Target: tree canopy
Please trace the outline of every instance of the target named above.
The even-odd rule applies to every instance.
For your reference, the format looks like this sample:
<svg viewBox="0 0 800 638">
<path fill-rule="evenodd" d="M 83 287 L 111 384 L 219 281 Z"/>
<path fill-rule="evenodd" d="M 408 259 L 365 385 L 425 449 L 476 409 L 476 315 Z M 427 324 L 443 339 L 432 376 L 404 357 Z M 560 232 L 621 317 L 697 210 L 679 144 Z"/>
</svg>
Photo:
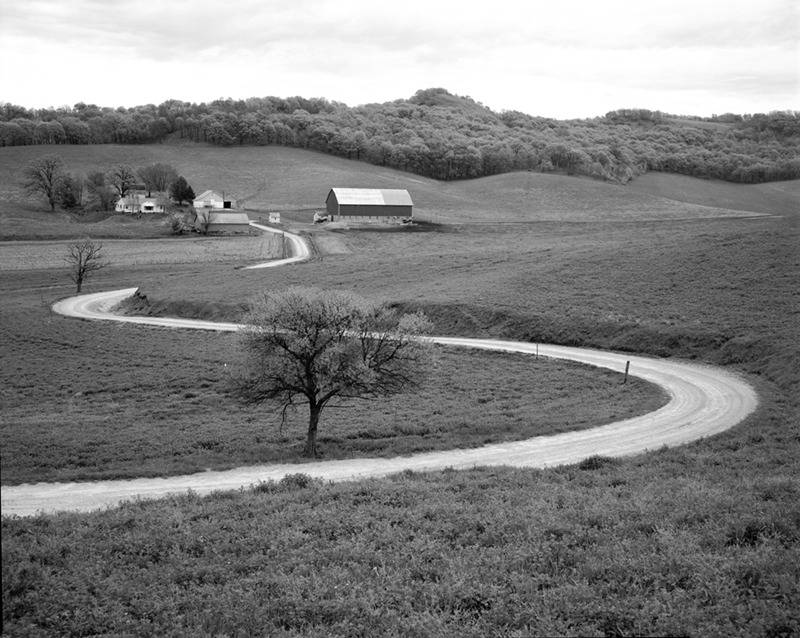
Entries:
<svg viewBox="0 0 800 638">
<path fill-rule="evenodd" d="M 276 97 L 219 100 L 199 104 L 171 100 L 156 106 L 151 104 L 130 108 L 112 108 L 80 103 L 71 108 L 29 110 L 9 103 L 0 103 L 0 145 L 140 143 L 163 141 L 169 134 L 216 145 L 280 145 L 298 147 L 404 170 L 443 180 L 472 178 L 518 170 L 559 171 L 623 183 L 648 170 L 750 183 L 800 178 L 800 111 L 783 111 L 740 115 L 728 113 L 704 118 L 671 115 L 646 109 L 619 109 L 595 118 L 563 121 L 511 111 L 496 113 L 467 96 L 456 96 L 441 88 L 423 89 L 408 99 L 352 107 L 322 98 Z"/>
<path fill-rule="evenodd" d="M 349 292 L 293 287 L 283 292 L 267 293 L 254 301 L 245 326 L 238 332 L 240 360 L 231 377 L 233 390 L 247 402 L 255 404 L 270 402 L 282 410 L 299 403 L 309 405 L 309 421 L 305 451 L 310 457 L 317 454 L 316 437 L 321 412 L 329 403 L 386 396 L 406 391 L 421 384 L 430 370 L 433 360 L 432 344 L 420 336 L 430 327 L 422 314 L 409 314 L 398 317 L 384 304 L 367 300 Z"/>
<path fill-rule="evenodd" d="M 47 199 L 51 212 L 55 210 L 55 205 L 59 198 L 59 194 L 63 182 L 68 178 L 64 170 L 64 163 L 59 155 L 50 154 L 30 161 L 24 168 L 22 184 L 26 192 L 31 195 L 42 195 Z"/>
</svg>

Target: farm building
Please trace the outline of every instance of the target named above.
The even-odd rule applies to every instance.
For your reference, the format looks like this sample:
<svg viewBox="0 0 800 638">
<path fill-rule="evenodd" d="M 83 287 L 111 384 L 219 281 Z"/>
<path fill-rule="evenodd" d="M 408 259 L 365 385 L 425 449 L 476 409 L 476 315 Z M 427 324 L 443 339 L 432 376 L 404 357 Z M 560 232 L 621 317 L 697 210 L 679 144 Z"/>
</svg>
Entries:
<svg viewBox="0 0 800 638">
<path fill-rule="evenodd" d="M 345 188 L 331 188 L 326 201 L 327 214 L 330 221 L 334 221 L 346 219 L 355 219 L 359 220 L 397 218 L 411 218 L 413 213 L 413 203 L 407 190 L 401 189 L 367 189 Z"/>
<path fill-rule="evenodd" d="M 115 207 L 115 212 L 126 213 L 166 213 L 166 204 L 165 200 L 159 197 L 149 197 L 142 195 L 132 194 L 118 200 Z"/>
<path fill-rule="evenodd" d="M 220 209 L 231 208 L 231 202 L 224 200 L 224 197 L 215 191 L 211 190 L 207 190 L 193 200 L 193 206 L 196 208 L 207 208 Z"/>
<path fill-rule="evenodd" d="M 250 226 L 249 227 L 250 220 L 246 213 L 237 212 L 202 210 L 198 210 L 196 215 L 194 228 L 199 232 L 218 233 L 245 233 L 249 232 Z M 207 225 L 207 230 L 203 227 Z"/>
</svg>

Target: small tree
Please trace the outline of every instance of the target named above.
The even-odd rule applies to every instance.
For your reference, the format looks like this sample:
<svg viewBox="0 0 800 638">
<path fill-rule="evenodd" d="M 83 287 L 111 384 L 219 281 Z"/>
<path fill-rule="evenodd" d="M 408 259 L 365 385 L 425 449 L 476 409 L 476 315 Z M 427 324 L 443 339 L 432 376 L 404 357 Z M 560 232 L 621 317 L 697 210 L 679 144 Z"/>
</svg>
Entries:
<svg viewBox="0 0 800 638">
<path fill-rule="evenodd" d="M 188 214 L 184 211 L 172 211 L 165 220 L 165 224 L 170 227 L 174 234 L 181 234 L 185 231 L 190 230 L 192 226 Z"/>
<path fill-rule="evenodd" d="M 94 205 L 97 209 L 104 211 L 108 211 L 113 208 L 116 198 L 115 192 L 112 186 L 107 183 L 105 174 L 101 171 L 94 171 L 88 175 L 85 184 Z"/>
<path fill-rule="evenodd" d="M 64 163 L 60 156 L 52 154 L 29 161 L 23 171 L 23 186 L 26 192 L 31 195 L 43 195 L 50 205 L 50 211 L 53 212 L 58 201 L 60 187 L 66 176 L 64 172 Z"/>
<path fill-rule="evenodd" d="M 213 208 L 207 207 L 201 207 L 203 208 L 193 209 L 194 215 L 195 227 L 206 236 L 214 219 L 215 213 Z"/>
<path fill-rule="evenodd" d="M 267 294 L 255 301 L 247 318 L 247 326 L 239 331 L 238 338 L 242 358 L 240 366 L 231 378 L 238 395 L 251 405 L 270 401 L 280 407 L 284 416 L 288 407 L 301 402 L 309 405 L 309 418 L 305 454 L 312 457 L 317 454 L 316 436 L 321 413 L 328 403 L 393 395 L 418 386 L 425 378 L 433 363 L 433 344 L 419 336 L 431 326 L 421 313 L 397 317 L 385 304 L 373 303 L 348 292 L 294 287 L 283 292 Z"/>
<path fill-rule="evenodd" d="M 61 208 L 68 210 L 80 209 L 83 204 L 84 180 L 80 177 L 74 177 L 70 174 L 66 174 L 58 186 L 57 199 Z"/>
<path fill-rule="evenodd" d="M 70 276 L 77 288 L 76 292 L 80 293 L 84 282 L 90 273 L 101 269 L 107 266 L 108 262 L 104 261 L 102 253 L 102 244 L 95 244 L 89 237 L 70 244 L 68 248 L 68 253 L 64 260 L 69 264 L 70 270 Z"/>
<path fill-rule="evenodd" d="M 183 176 L 178 176 L 171 186 L 170 193 L 173 200 L 177 201 L 179 205 L 182 205 L 184 201 L 191 202 L 195 199 L 195 194 L 192 188 Z"/>
</svg>

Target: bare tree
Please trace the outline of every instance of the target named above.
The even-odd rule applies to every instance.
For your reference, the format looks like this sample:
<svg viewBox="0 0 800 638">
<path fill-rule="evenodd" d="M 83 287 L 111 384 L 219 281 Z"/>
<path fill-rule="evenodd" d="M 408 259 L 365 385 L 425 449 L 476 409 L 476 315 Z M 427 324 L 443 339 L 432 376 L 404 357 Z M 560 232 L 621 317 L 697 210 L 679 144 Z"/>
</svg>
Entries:
<svg viewBox="0 0 800 638">
<path fill-rule="evenodd" d="M 51 154 L 30 161 L 23 171 L 23 186 L 28 194 L 35 195 L 43 195 L 50 205 L 51 212 L 55 211 L 55 206 L 57 202 L 61 185 L 66 177 L 63 161 L 60 156 Z"/>
<path fill-rule="evenodd" d="M 130 166 L 120 164 L 112 167 L 107 174 L 107 183 L 111 185 L 117 191 L 119 198 L 124 198 L 137 182 L 137 176 Z"/>
<path fill-rule="evenodd" d="M 215 212 L 213 208 L 207 207 L 203 207 L 201 208 L 193 209 L 195 217 L 195 228 L 196 228 L 206 236 L 215 216 Z"/>
<path fill-rule="evenodd" d="M 159 163 L 144 166 L 137 169 L 138 178 L 145 184 L 149 197 L 153 191 L 166 192 L 172 183 L 178 176 L 177 170 L 169 164 Z"/>
<path fill-rule="evenodd" d="M 419 313 L 398 317 L 384 304 L 370 302 L 350 292 L 293 287 L 283 292 L 267 294 L 255 301 L 238 338 L 242 358 L 239 366 L 231 376 L 234 391 L 249 404 L 271 402 L 280 407 L 284 416 L 287 408 L 298 403 L 308 403 L 309 419 L 305 455 L 317 455 L 316 436 L 321 413 L 328 403 L 393 395 L 418 386 L 426 377 L 433 364 L 433 344 L 420 336 L 431 327 L 425 316 Z"/>
<path fill-rule="evenodd" d="M 73 243 L 68 246 L 68 253 L 64 260 L 69 264 L 70 270 L 70 276 L 77 288 L 76 292 L 80 293 L 84 282 L 90 273 L 97 271 L 107 266 L 108 262 L 103 259 L 102 250 L 102 244 L 95 244 L 90 238 L 86 238 Z"/>
</svg>

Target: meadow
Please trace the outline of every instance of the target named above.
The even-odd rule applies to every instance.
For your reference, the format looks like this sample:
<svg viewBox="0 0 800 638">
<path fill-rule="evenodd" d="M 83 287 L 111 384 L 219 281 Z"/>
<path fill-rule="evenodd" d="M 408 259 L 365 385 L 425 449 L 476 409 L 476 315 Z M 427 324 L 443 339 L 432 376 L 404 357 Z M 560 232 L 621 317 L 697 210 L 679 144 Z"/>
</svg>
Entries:
<svg viewBox="0 0 800 638">
<path fill-rule="evenodd" d="M 759 410 L 731 431 L 693 444 L 625 459 L 594 457 L 576 465 L 545 470 L 478 468 L 469 472 L 407 473 L 381 480 L 322 485 L 301 473 L 236 492 L 130 502 L 103 512 L 3 519 L 3 623 L 8 635 L 301 636 L 479 636 L 578 635 L 788 636 L 800 633 L 800 453 L 800 409 L 797 364 L 800 279 L 797 184 L 777 183 L 735 192 L 714 182 L 658 182 L 659 194 L 554 175 L 521 174 L 445 185 L 422 178 L 291 149 L 218 149 L 206 175 L 222 165 L 252 171 L 242 182 L 269 174 L 269 182 L 252 182 L 252 206 L 282 212 L 288 226 L 311 236 L 317 249 L 311 263 L 280 269 L 244 272 L 235 260 L 110 267 L 88 282 L 87 292 L 139 285 L 151 312 L 226 319 L 241 317 L 247 297 L 264 288 L 310 283 L 384 297 L 401 309 L 423 308 L 443 335 L 490 336 L 605 348 L 716 363 L 746 376 L 760 394 Z M 50 315 L 49 303 L 72 293 L 64 269 L 0 272 L 3 303 L 2 342 L 13 345 L 3 367 L 3 477 L 60 476 L 121 475 L 230 463 L 230 450 L 270 454 L 269 428 L 258 414 L 227 403 L 218 384 L 225 337 L 83 322 Z M 345 411 L 338 429 L 357 435 L 351 441 L 428 442 L 449 417 L 492 427 L 505 422 L 497 436 L 518 436 L 514 423 L 550 404 L 556 423 L 574 410 L 606 419 L 631 407 L 615 395 L 619 379 L 574 366 L 551 372 L 545 362 L 504 355 L 442 351 L 439 371 L 451 370 L 426 405 L 422 396 L 403 402 L 402 410 L 421 410 L 413 422 L 387 403 L 384 410 Z M 382 232 L 360 228 L 320 230 L 308 222 L 330 186 L 389 186 L 410 188 L 428 232 Z M 172 465 L 147 462 L 145 436 L 179 457 Z M 0 216 L 47 220 L 28 203 L 25 211 L 0 207 Z M 438 405 L 451 386 L 471 399 Z M 173 148 L 132 147 L 158 161 Z M 61 238 L 73 222 L 52 221 L 50 239 Z M 536 382 L 540 379 L 574 397 L 567 403 Z M 230 426 L 223 431 L 212 415 L 230 411 Z M 769 188 L 774 206 L 764 209 L 758 189 Z M 73 154 L 91 166 L 93 148 Z M 523 406 L 520 393 L 543 391 Z M 726 208 L 712 210 L 723 188 Z M 670 204 L 667 194 L 693 200 Z M 202 163 L 203 149 L 185 161 Z M 595 384 L 595 396 L 575 389 Z M 2 149 L 7 159 L 25 150 Z M 465 445 L 479 444 L 485 429 Z"/>
<path fill-rule="evenodd" d="M 1 397 L 3 405 L 2 485 L 44 481 L 64 481 L 172 475 L 268 463 L 308 461 L 301 455 L 308 415 L 301 407 L 290 413 L 284 426 L 276 409 L 245 407 L 228 393 L 226 369 L 238 360 L 232 335 L 77 321 L 53 315 L 28 293 L 5 291 L 8 319 L 2 328 L 4 348 Z M 409 396 L 331 407 L 323 414 L 319 443 L 325 459 L 401 455 L 424 451 L 475 446 L 588 427 L 640 414 L 659 408 L 667 399 L 656 386 L 633 379 L 623 387 L 621 374 L 578 365 L 503 353 L 482 354 L 463 349 L 441 348 L 431 382 Z M 576 405 L 571 397 L 583 395 L 587 402 Z"/>
</svg>

